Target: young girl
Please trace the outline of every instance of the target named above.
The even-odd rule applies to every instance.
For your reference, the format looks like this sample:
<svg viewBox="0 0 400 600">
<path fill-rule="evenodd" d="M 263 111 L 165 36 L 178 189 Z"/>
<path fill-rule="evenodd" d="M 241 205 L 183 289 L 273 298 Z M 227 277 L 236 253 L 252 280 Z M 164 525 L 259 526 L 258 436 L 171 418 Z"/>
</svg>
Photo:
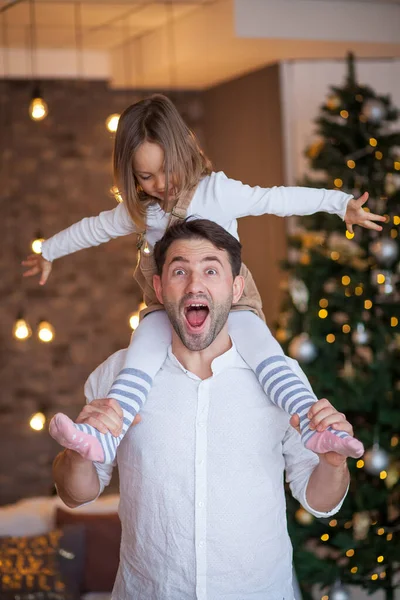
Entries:
<svg viewBox="0 0 400 600">
<path fill-rule="evenodd" d="M 384 217 L 365 212 L 362 208 L 368 197 L 367 193 L 357 200 L 342 192 L 319 189 L 274 187 L 269 189 L 255 188 L 227 178 L 223 172 L 212 172 L 210 164 L 199 148 L 193 135 L 170 100 L 161 95 L 154 95 L 127 108 L 121 116 L 116 134 L 114 152 L 114 179 L 124 201 L 114 209 L 83 220 L 43 242 L 42 256 L 29 256 L 23 264 L 29 268 L 25 275 L 30 276 L 41 272 L 41 284 L 45 283 L 51 271 L 51 261 L 78 250 L 103 243 L 113 238 L 135 232 L 139 235 L 139 260 L 135 275 L 143 290 L 147 307 L 141 314 L 142 319 L 131 340 L 125 364 L 108 394 L 120 403 L 124 415 L 123 432 L 118 438 L 109 433 L 103 434 L 87 424 L 76 424 L 60 412 L 52 420 L 49 433 L 64 447 L 75 450 L 88 459 L 108 463 L 114 460 L 117 448 L 134 418 L 145 402 L 155 376 L 165 360 L 171 339 L 171 326 L 161 304 L 157 304 L 151 279 L 155 271 L 152 248 L 168 227 L 177 220 L 192 215 L 215 221 L 237 238 L 237 218 L 250 215 L 273 214 L 281 216 L 304 215 L 322 211 L 341 216 L 349 228 L 356 224 L 372 229 L 383 229 L 373 221 L 384 221 Z M 307 414 L 310 407 L 317 399 L 288 366 L 281 348 L 266 326 L 261 308 L 261 300 L 250 273 L 243 264 L 242 271 L 246 283 L 243 297 L 230 313 L 229 330 L 239 352 L 255 373 L 268 398 L 291 415 L 299 414 L 302 440 L 306 447 L 318 453 L 334 451 L 346 456 L 359 457 L 363 452 L 362 443 L 345 433 L 330 427 L 323 432 L 310 430 Z"/>
</svg>

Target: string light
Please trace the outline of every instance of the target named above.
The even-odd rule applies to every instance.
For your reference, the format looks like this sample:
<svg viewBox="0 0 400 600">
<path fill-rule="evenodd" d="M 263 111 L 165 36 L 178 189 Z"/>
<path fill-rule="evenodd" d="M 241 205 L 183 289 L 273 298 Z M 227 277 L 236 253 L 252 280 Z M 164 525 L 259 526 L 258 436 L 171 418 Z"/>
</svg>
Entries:
<svg viewBox="0 0 400 600">
<path fill-rule="evenodd" d="M 319 300 L 319 306 L 322 308 L 327 308 L 327 307 L 329 303 L 327 299 L 323 298 Z"/>
<path fill-rule="evenodd" d="M 44 99 L 39 96 L 37 97 L 33 97 L 30 103 L 29 108 L 29 114 L 32 120 L 37 121 L 41 121 L 47 116 L 48 112 L 48 108 L 47 104 Z"/>
<path fill-rule="evenodd" d="M 341 257 L 340 256 L 339 252 L 335 251 L 332 251 L 330 257 L 331 255 L 331 259 L 336 261 L 337 260 Z"/>
<path fill-rule="evenodd" d="M 351 330 L 351 328 L 349 324 L 344 324 L 342 327 L 342 329 L 343 333 L 348 334 Z"/>
<path fill-rule="evenodd" d="M 109 115 L 105 122 L 107 128 L 111 133 L 115 133 L 117 131 L 120 115 L 116 113 L 112 113 L 114 114 Z"/>
<path fill-rule="evenodd" d="M 356 467 L 360 469 L 361 468 L 363 468 L 365 463 L 363 463 L 365 462 L 361 459 L 357 461 L 356 466 Z"/>
<path fill-rule="evenodd" d="M 354 160 L 351 159 L 347 161 L 347 164 L 348 168 L 353 169 L 355 168 L 356 164 Z"/>
<path fill-rule="evenodd" d="M 346 238 L 350 240 L 354 238 L 355 234 L 347 230 L 346 229 L 346 234 L 345 232 Z"/>
<path fill-rule="evenodd" d="M 47 343 L 51 342 L 53 339 L 55 334 L 53 326 L 48 322 L 46 321 L 42 321 L 39 323 L 38 330 L 38 337 L 42 342 Z"/>
<path fill-rule="evenodd" d="M 375 573 L 371 575 L 371 580 L 372 580 L 374 581 L 378 579 L 378 574 Z"/>
<path fill-rule="evenodd" d="M 388 533 L 386 537 L 387 541 L 391 541 L 393 539 L 393 535 L 392 533 Z"/>
<path fill-rule="evenodd" d="M 375 154 L 376 159 L 378 160 L 382 160 L 383 156 L 383 153 L 380 151 L 376 151 Z"/>
<path fill-rule="evenodd" d="M 387 472 L 384 470 L 380 472 L 379 476 L 381 480 L 383 480 L 387 478 Z"/>
<path fill-rule="evenodd" d="M 36 254 L 41 254 L 42 250 L 42 243 L 45 241 L 44 238 L 42 238 L 38 236 L 32 243 L 31 246 L 32 251 Z"/>
<path fill-rule="evenodd" d="M 383 579 L 386 577 L 386 572 L 384 571 L 383 570 L 380 574 L 380 578 Z"/>
<path fill-rule="evenodd" d="M 400 170 L 400 161 L 395 161 L 394 164 L 394 169 L 396 170 Z"/>
<path fill-rule="evenodd" d="M 373 304 L 371 300 L 365 300 L 364 303 L 364 307 L 366 310 L 370 310 L 372 308 Z"/>
<path fill-rule="evenodd" d="M 340 115 L 343 119 L 347 119 L 349 115 L 348 111 L 343 109 L 343 110 L 340 111 Z"/>
<path fill-rule="evenodd" d="M 397 435 L 393 435 L 391 439 L 391 447 L 397 447 L 397 446 L 399 443 L 399 437 Z"/>
<path fill-rule="evenodd" d="M 362 94 L 357 94 L 355 97 L 355 99 L 359 102 L 363 102 L 364 98 Z"/>
<path fill-rule="evenodd" d="M 384 560 L 384 556 L 380 555 L 382 556 L 378 556 L 377 558 L 377 562 L 379 563 L 382 563 Z"/>
<path fill-rule="evenodd" d="M 324 542 L 328 541 L 330 536 L 328 535 L 330 534 L 323 534 L 320 539 L 322 539 L 320 540 Z"/>
<path fill-rule="evenodd" d="M 369 143 L 372 147 L 376 147 L 377 145 L 377 140 L 375 138 L 371 138 L 369 139 Z"/>
<path fill-rule="evenodd" d="M 44 414 L 40 412 L 38 412 L 31 417 L 29 424 L 32 429 L 36 431 L 39 431 L 43 429 L 46 421 L 46 418 Z"/>
<path fill-rule="evenodd" d="M 383 528 L 379 528 L 377 531 L 377 535 L 381 536 L 382 535 L 385 533 L 385 529 Z"/>
<path fill-rule="evenodd" d="M 354 549 L 348 549 L 350 550 L 346 551 L 346 556 L 349 557 L 350 557 L 354 556 L 355 552 Z"/>
<path fill-rule="evenodd" d="M 358 567 L 352 567 L 351 569 L 351 573 L 354 574 L 356 574 L 358 571 Z"/>
<path fill-rule="evenodd" d="M 149 255 L 150 253 L 150 249 L 148 245 L 147 240 L 146 241 L 143 249 L 143 253 Z"/>
<path fill-rule="evenodd" d="M 319 318 L 324 319 L 328 316 L 328 311 L 326 309 L 323 309 L 319 310 L 318 314 Z"/>
<path fill-rule="evenodd" d="M 393 217 L 393 223 L 396 225 L 400 225 L 400 216 L 397 216 L 397 215 Z"/>
<path fill-rule="evenodd" d="M 329 526 L 333 527 L 337 526 L 337 521 L 336 519 L 332 519 L 329 523 Z"/>
<path fill-rule="evenodd" d="M 351 278 L 349 276 L 345 275 L 344 277 L 343 275 L 341 282 L 342 280 L 342 285 L 346 286 L 350 284 L 351 280 Z"/>
<path fill-rule="evenodd" d="M 137 311 L 132 314 L 129 319 L 129 324 L 132 330 L 135 331 L 139 324 L 139 312 Z"/>
<path fill-rule="evenodd" d="M 337 177 L 334 181 L 334 186 L 338 188 L 341 188 L 343 186 L 343 182 L 342 179 L 338 178 Z"/>
<path fill-rule="evenodd" d="M 29 338 L 32 334 L 32 331 L 29 325 L 22 316 L 19 316 L 16 321 L 13 328 L 13 335 L 16 339 L 21 340 L 25 340 Z"/>
<path fill-rule="evenodd" d="M 346 529 L 350 529 L 352 526 L 352 521 L 347 521 L 346 523 L 345 521 L 344 528 Z"/>
<path fill-rule="evenodd" d="M 363 294 L 363 288 L 360 284 L 358 287 L 357 285 L 355 289 L 355 293 L 358 297 L 359 296 Z"/>
<path fill-rule="evenodd" d="M 390 234 L 392 238 L 392 239 L 396 239 L 398 236 L 398 231 L 395 229 L 391 229 Z"/>
<path fill-rule="evenodd" d="M 383 284 L 385 281 L 386 280 L 385 275 L 380 273 L 381 274 L 377 274 L 377 283 L 379 284 Z"/>
<path fill-rule="evenodd" d="M 336 338 L 335 339 L 335 335 L 331 333 L 326 336 L 326 341 L 329 343 L 334 343 Z"/>
<path fill-rule="evenodd" d="M 398 321 L 397 317 L 391 317 L 391 325 L 392 327 L 396 327 L 398 325 Z"/>
<path fill-rule="evenodd" d="M 350 297 L 352 294 L 351 295 L 351 290 L 348 288 L 346 288 L 345 291 L 345 295 L 346 297 Z"/>
</svg>

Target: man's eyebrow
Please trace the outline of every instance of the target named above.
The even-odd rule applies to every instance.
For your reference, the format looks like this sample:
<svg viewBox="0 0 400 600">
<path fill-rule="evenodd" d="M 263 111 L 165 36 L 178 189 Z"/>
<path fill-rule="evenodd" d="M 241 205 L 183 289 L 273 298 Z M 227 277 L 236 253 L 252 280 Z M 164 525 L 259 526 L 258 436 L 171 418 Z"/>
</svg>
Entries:
<svg viewBox="0 0 400 600">
<path fill-rule="evenodd" d="M 200 261 L 203 262 L 218 262 L 222 267 L 222 263 L 220 259 L 216 256 L 211 255 L 205 257 Z M 176 262 L 190 263 L 188 259 L 182 256 L 176 256 L 171 259 L 171 260 L 169 264 L 170 265 Z"/>
</svg>

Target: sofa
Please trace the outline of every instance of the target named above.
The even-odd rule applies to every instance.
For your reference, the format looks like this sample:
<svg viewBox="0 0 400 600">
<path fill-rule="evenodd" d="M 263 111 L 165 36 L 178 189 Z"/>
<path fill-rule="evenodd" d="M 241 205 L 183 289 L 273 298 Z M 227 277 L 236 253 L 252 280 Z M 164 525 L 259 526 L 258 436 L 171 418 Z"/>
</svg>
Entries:
<svg viewBox="0 0 400 600">
<path fill-rule="evenodd" d="M 41 497 L 20 500 L 14 504 L 0 507 L 0 598 L 6 600 L 110 600 L 112 587 L 118 569 L 121 529 L 118 513 L 119 496 L 115 494 L 103 496 L 91 503 L 75 509 L 69 509 L 57 496 Z"/>
</svg>

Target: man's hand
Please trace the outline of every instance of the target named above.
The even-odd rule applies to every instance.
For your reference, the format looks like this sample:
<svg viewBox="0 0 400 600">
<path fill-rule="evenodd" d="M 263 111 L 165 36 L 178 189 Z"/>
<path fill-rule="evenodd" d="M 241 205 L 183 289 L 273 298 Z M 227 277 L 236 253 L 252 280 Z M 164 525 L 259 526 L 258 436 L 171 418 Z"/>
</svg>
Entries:
<svg viewBox="0 0 400 600">
<path fill-rule="evenodd" d="M 101 433 L 106 433 L 110 432 L 114 437 L 118 437 L 122 433 L 123 421 L 123 412 L 120 406 L 116 400 L 109 398 L 97 399 L 85 405 L 76 420 L 76 423 L 84 423 L 93 426 Z M 137 414 L 132 424 L 135 425 L 140 422 L 141 418 L 139 414 Z"/>
<path fill-rule="evenodd" d="M 36 254 L 29 255 L 21 264 L 29 269 L 23 273 L 23 277 L 27 277 L 34 276 L 40 273 L 40 278 L 39 282 L 40 286 L 45 284 L 51 272 L 52 268 L 52 263 L 44 258 L 40 255 Z"/>
<path fill-rule="evenodd" d="M 344 218 L 347 228 L 350 233 L 353 233 L 353 225 L 359 225 L 365 228 L 380 231 L 382 230 L 382 226 L 376 224 L 375 221 L 385 222 L 387 218 L 364 210 L 363 206 L 367 201 L 369 197 L 368 191 L 366 192 L 358 199 L 353 198 L 348 203 Z"/>
<path fill-rule="evenodd" d="M 310 420 L 310 428 L 320 432 L 324 431 L 330 426 L 336 430 L 344 431 L 353 437 L 354 434 L 352 425 L 348 422 L 344 414 L 337 411 L 327 399 L 319 399 L 310 409 L 307 416 Z M 319 454 L 320 461 L 324 461 L 332 466 L 340 466 L 347 462 L 345 457 L 335 452 L 329 452 L 324 454 Z M 300 423 L 299 415 L 295 414 L 290 418 L 290 424 L 300 433 L 299 423 Z"/>
</svg>

